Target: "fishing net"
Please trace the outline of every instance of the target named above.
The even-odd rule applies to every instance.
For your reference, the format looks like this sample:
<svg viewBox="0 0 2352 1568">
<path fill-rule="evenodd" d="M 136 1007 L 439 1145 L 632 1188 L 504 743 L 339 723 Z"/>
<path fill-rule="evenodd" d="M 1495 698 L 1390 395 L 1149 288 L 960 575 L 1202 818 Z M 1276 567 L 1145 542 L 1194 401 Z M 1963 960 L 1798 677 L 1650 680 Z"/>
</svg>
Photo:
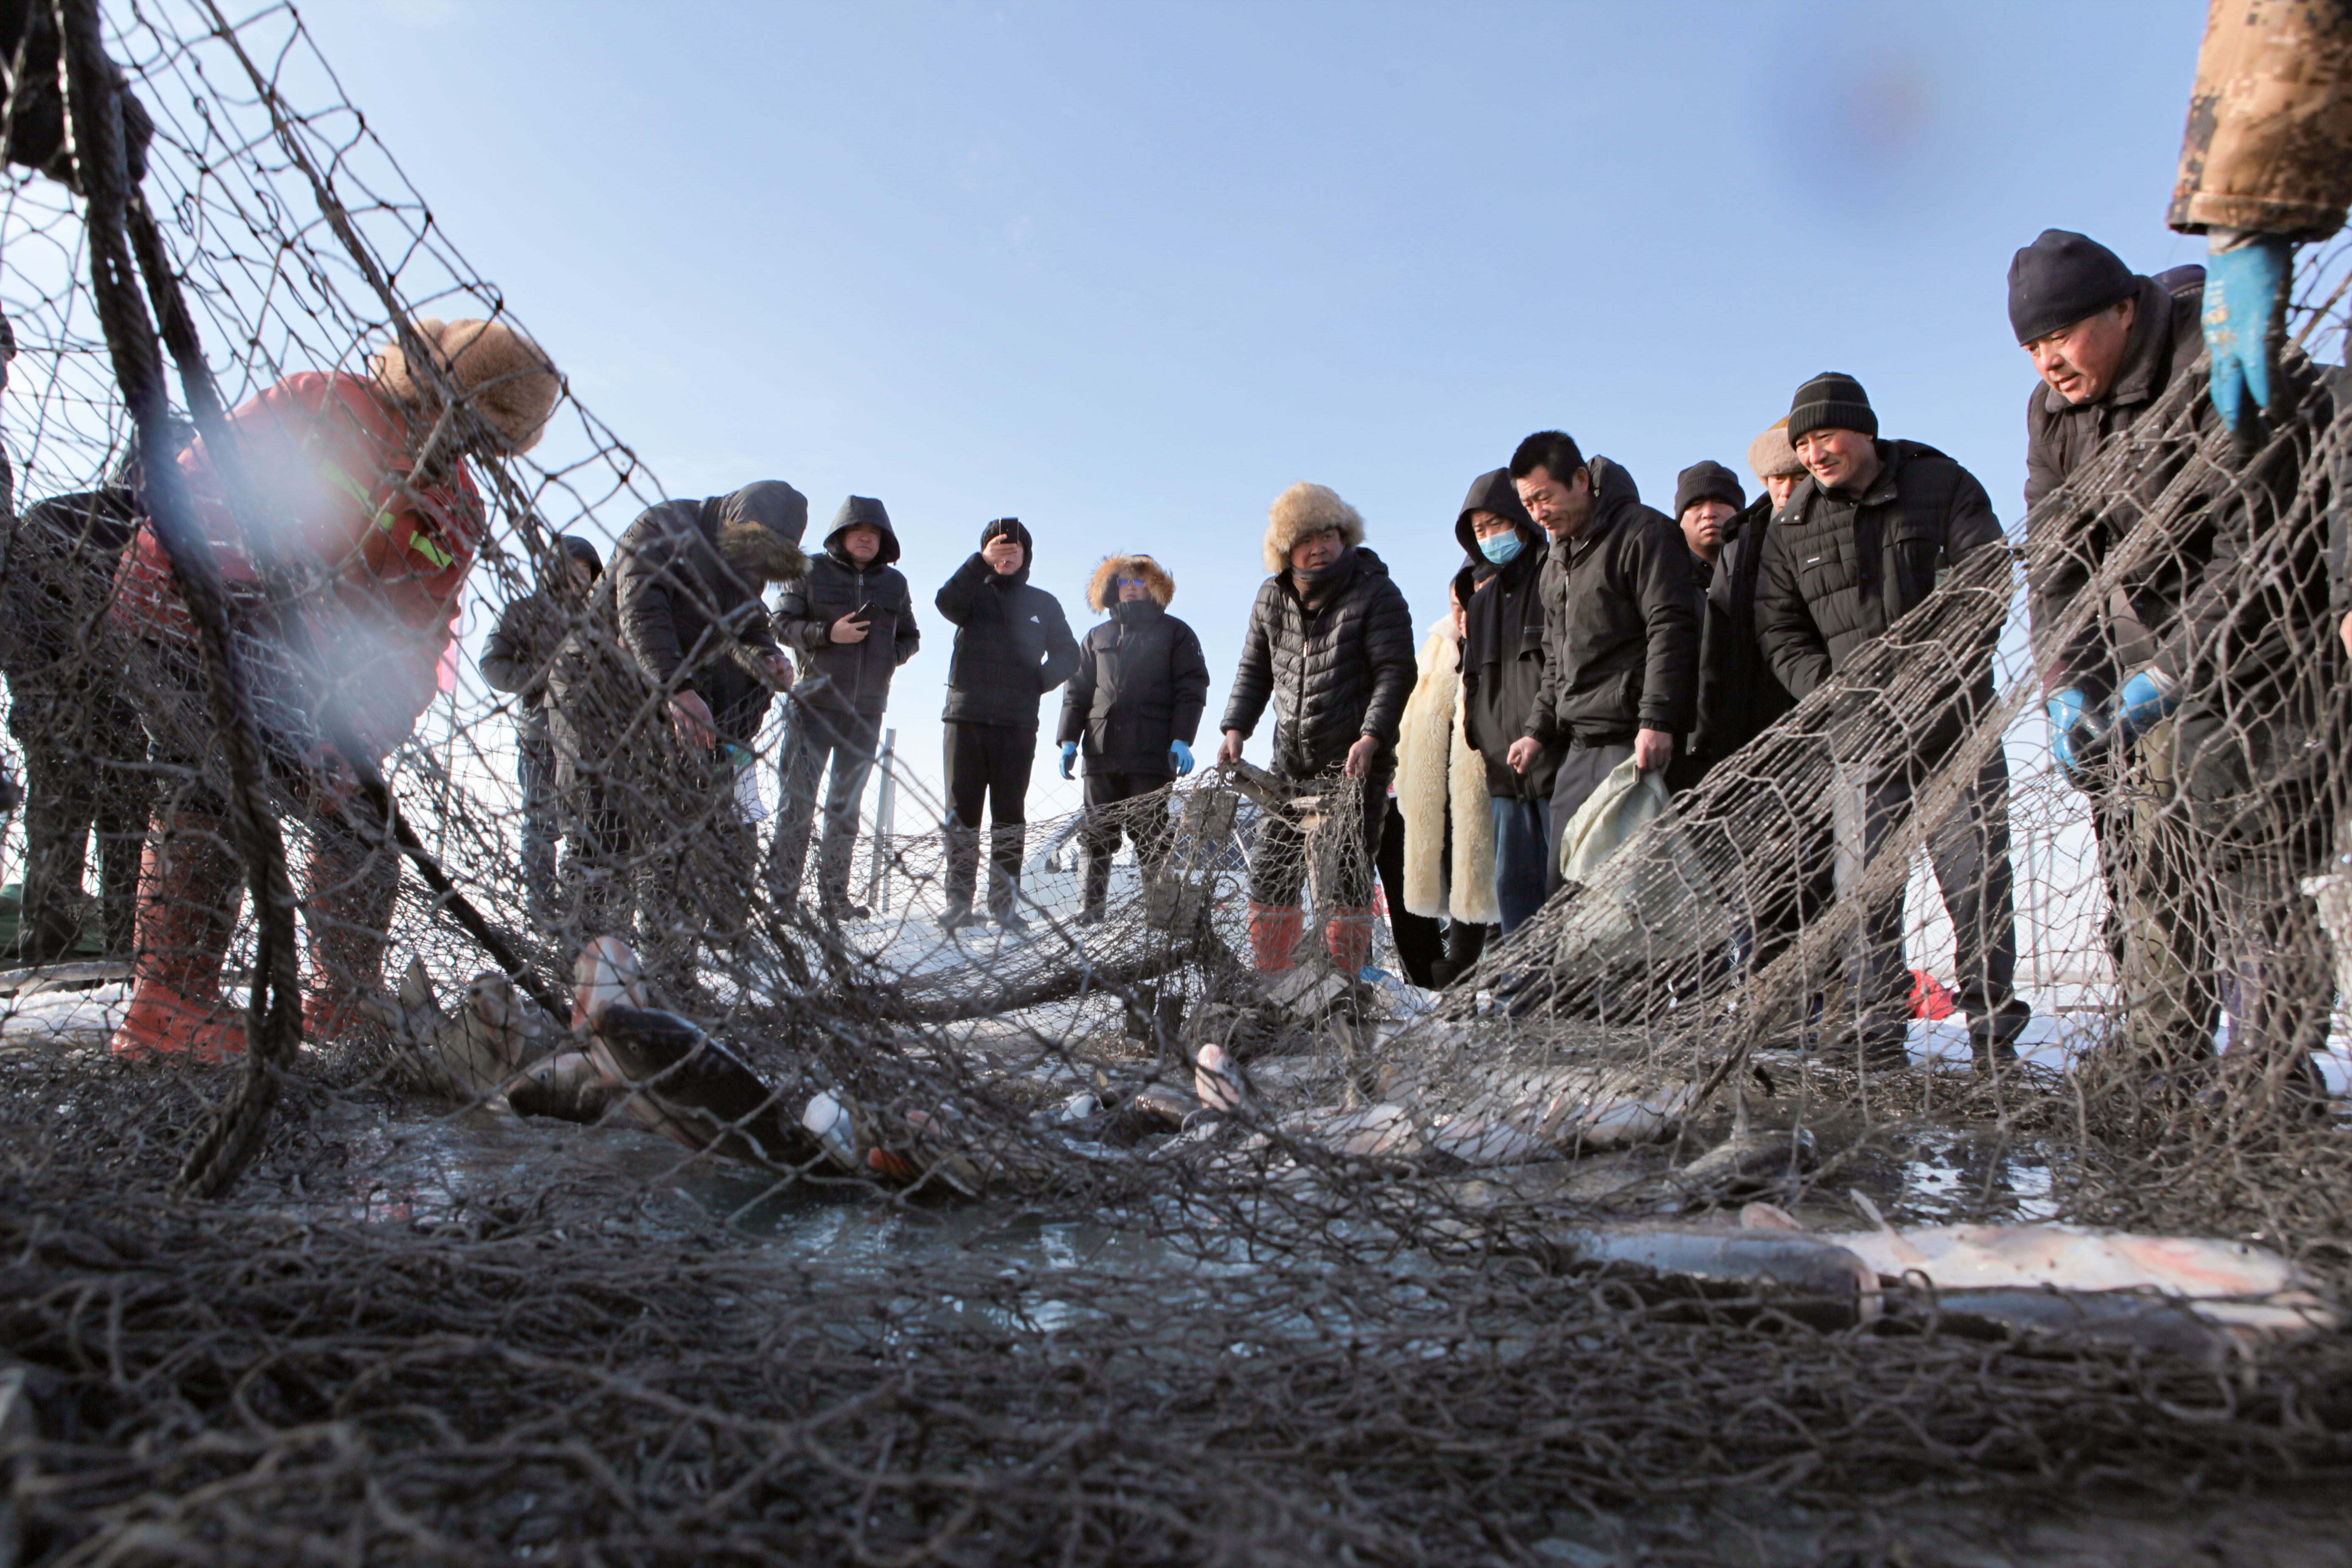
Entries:
<svg viewBox="0 0 2352 1568">
<path fill-rule="evenodd" d="M 2127 1560 L 2181 1543 L 2328 1542 L 2352 1436 L 2352 1363 L 2328 1314 L 2347 1279 L 2338 938 L 2352 935 L 2336 843 L 2343 689 L 2339 251 L 2305 262 L 2290 415 L 2241 449 L 2182 384 L 1994 546 L 1949 563 L 1931 598 L 1439 992 L 1404 983 L 1374 869 L 1397 825 L 1376 787 L 1226 766 L 1120 804 L 972 835 L 885 754 L 846 862 L 780 858 L 778 753 L 792 729 L 842 722 L 822 684 L 776 679 L 715 572 L 674 584 L 713 625 L 692 658 L 740 678 L 716 747 L 687 723 L 605 593 L 568 594 L 562 533 L 614 541 L 666 496 L 638 457 L 568 394 L 528 453 L 475 441 L 427 320 L 513 321 L 344 97 L 290 10 L 75 1 L 36 17 L 15 76 L 0 300 L 11 325 L 5 593 L 17 963 L 0 984 L 0 1559 L 63 1563 L 370 1561 L 1334 1562 L 1979 1561 L 1987 1543 Z M 366 524 L 470 483 L 468 564 L 436 613 L 389 626 L 278 489 L 239 468 L 227 412 L 312 372 L 362 378 L 388 347 L 422 369 Z M 2264 1247 L 2296 1272 L 2294 1304 L 2219 1322 L 2158 1296 L 1963 1302 L 1895 1269 L 1857 1283 L 1828 1239 L 1881 1235 L 1891 1226 L 2062 1222 Z M 2213 560 L 2175 711 L 2066 776 L 2040 712 L 2053 657 L 2115 637 L 2113 607 L 2168 563 Z M 242 1051 L 115 1052 L 141 963 L 210 962 Z M 486 633 L 523 603 L 555 695 L 490 679 Z M 418 667 L 433 684 L 418 720 L 363 737 L 347 718 Z M 186 612 L 167 633 L 130 602 L 142 551 Z M 1729 1234 L 1759 1200 L 1808 1229 Z M 2072 589 L 2027 632 L 2028 583 Z"/>
</svg>

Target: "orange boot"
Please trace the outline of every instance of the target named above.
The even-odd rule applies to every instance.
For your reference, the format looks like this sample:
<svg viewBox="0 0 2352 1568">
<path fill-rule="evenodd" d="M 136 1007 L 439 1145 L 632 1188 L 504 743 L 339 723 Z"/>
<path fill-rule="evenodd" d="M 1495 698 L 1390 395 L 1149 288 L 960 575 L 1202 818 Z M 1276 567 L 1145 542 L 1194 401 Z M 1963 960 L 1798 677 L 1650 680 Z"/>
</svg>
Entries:
<svg viewBox="0 0 2352 1568">
<path fill-rule="evenodd" d="M 1335 909 L 1325 928 L 1326 948 L 1336 968 L 1350 980 L 1357 978 L 1370 961 L 1375 936 L 1375 913 L 1370 907 L 1339 907 Z"/>
<path fill-rule="evenodd" d="M 1304 915 L 1300 905 L 1268 905 L 1251 902 L 1248 923 L 1253 965 L 1260 973 L 1270 975 L 1284 973 L 1292 967 L 1292 954 L 1303 930 Z"/>
<path fill-rule="evenodd" d="M 169 812 L 156 816 L 142 855 L 135 920 L 134 984 L 128 1012 L 109 1043 L 117 1055 L 188 1055 L 216 1061 L 247 1049 L 244 1020 L 219 994 L 219 974 L 242 895 L 241 866 L 227 846 L 218 819 Z"/>
</svg>

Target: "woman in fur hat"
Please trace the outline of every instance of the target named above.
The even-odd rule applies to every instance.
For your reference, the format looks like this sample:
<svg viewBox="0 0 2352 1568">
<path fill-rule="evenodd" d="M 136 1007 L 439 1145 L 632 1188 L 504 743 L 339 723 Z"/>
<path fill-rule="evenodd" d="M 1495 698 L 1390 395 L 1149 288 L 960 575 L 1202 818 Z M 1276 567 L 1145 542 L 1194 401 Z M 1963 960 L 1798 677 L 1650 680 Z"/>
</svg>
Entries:
<svg viewBox="0 0 2352 1568">
<path fill-rule="evenodd" d="M 233 508 L 206 443 L 198 439 L 181 457 L 197 516 L 229 590 L 232 627 L 257 653 L 250 667 L 270 757 L 313 802 L 303 907 L 311 955 L 301 998 L 305 1033 L 330 1038 L 369 1017 L 399 873 L 380 823 L 353 824 L 368 811 L 352 764 L 374 765 L 406 736 L 437 691 L 461 592 L 487 529 L 482 504 L 465 463 L 528 451 L 540 438 L 562 389 L 558 374 L 540 348 L 504 322 L 425 319 L 372 358 L 369 375 L 309 372 L 288 376 L 228 414 L 244 503 Z M 120 1052 L 236 1053 L 246 1045 L 242 1020 L 222 1005 L 217 980 L 241 894 L 241 871 L 224 826 L 225 805 L 198 773 L 207 750 L 194 631 L 152 525 L 126 551 L 114 615 L 154 652 L 165 679 L 180 687 L 186 724 L 153 723 L 153 755 L 173 769 L 142 858 L 133 1000 L 112 1045 Z M 262 593 L 263 566 L 309 589 L 289 617 L 273 616 Z"/>
<path fill-rule="evenodd" d="M 1383 563 L 1365 547 L 1361 514 L 1327 487 L 1301 482 L 1282 493 L 1270 509 L 1263 557 L 1271 574 L 1258 592 L 1223 721 L 1220 761 L 1236 761 L 1270 700 L 1276 707 L 1274 771 L 1280 778 L 1319 788 L 1328 800 L 1358 807 L 1363 830 L 1340 857 L 1334 887 L 1322 890 L 1325 945 L 1336 967 L 1352 978 L 1367 961 L 1373 940 L 1372 877 L 1402 713 L 1415 677 L 1411 612 Z M 1253 859 L 1250 925 L 1254 963 L 1264 973 L 1286 970 L 1305 923 L 1300 897 L 1307 873 L 1305 843 L 1286 819 L 1270 817 Z"/>
<path fill-rule="evenodd" d="M 1484 756 L 1469 741 L 1461 710 L 1462 679 L 1460 658 L 1467 622 L 1462 596 L 1475 585 L 1472 569 L 1465 567 L 1452 582 L 1450 616 L 1429 630 L 1418 659 L 1419 677 L 1400 727 L 1394 800 L 1403 826 L 1403 904 L 1410 914 L 1447 921 L 1445 953 L 1432 966 L 1431 983 L 1441 987 L 1477 961 L 1489 927 L 1501 920 L 1496 891 L 1494 825 Z"/>
<path fill-rule="evenodd" d="M 1062 777 L 1069 778 L 1082 753 L 1087 822 L 1080 837 L 1086 861 L 1081 925 L 1104 920 L 1110 868 L 1124 828 L 1148 874 L 1156 873 L 1167 855 L 1171 828 L 1162 793 L 1172 779 L 1193 768 L 1192 750 L 1211 680 L 1201 644 L 1189 625 L 1165 612 L 1175 590 L 1171 576 L 1149 554 L 1108 556 L 1097 567 L 1087 590 L 1088 605 L 1108 617 L 1080 642 L 1077 668 L 1066 685 L 1058 729 Z"/>
</svg>

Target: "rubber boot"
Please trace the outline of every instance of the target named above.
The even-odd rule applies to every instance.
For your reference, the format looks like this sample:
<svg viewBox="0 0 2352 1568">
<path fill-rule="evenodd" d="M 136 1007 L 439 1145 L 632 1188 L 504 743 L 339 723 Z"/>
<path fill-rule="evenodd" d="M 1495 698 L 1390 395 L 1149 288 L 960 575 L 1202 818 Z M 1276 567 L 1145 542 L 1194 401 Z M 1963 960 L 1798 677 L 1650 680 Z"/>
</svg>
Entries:
<svg viewBox="0 0 2352 1568">
<path fill-rule="evenodd" d="M 1112 868 L 1110 854 L 1090 851 L 1086 856 L 1084 872 L 1084 900 L 1077 923 L 1087 926 L 1101 924 L 1107 918 L 1107 893 Z"/>
<path fill-rule="evenodd" d="M 992 828 L 988 905 L 991 915 L 1002 929 L 1013 932 L 1026 931 L 1029 922 L 1018 912 L 1017 904 L 1025 837 L 1025 824 L 996 824 Z"/>
<path fill-rule="evenodd" d="M 399 887 L 397 865 L 355 840 L 330 831 L 314 837 L 306 869 L 302 905 L 310 960 L 302 984 L 301 1009 L 305 1038 L 318 1043 L 341 1041 L 361 1031 L 383 1028 L 383 1016 L 373 1005 L 385 994 L 383 973 L 388 927 Z"/>
<path fill-rule="evenodd" d="M 1260 974 L 1272 975 L 1285 973 L 1292 967 L 1292 956 L 1304 927 L 1304 911 L 1298 904 L 1267 905 L 1253 901 L 1249 907 L 1248 927 L 1253 966 Z"/>
<path fill-rule="evenodd" d="M 1373 910 L 1369 907 L 1340 907 L 1335 910 L 1325 929 L 1325 944 L 1335 967 L 1350 981 L 1358 978 L 1370 961 L 1375 936 Z"/>
<path fill-rule="evenodd" d="M 219 994 L 219 975 L 242 893 L 241 866 L 223 838 L 224 825 L 215 819 L 184 813 L 158 816 L 142 856 L 138 904 L 134 925 L 133 990 L 126 1016 L 109 1043 L 115 1055 L 181 1055 L 215 1061 L 244 1051 L 247 1042 L 243 1018 Z"/>
<path fill-rule="evenodd" d="M 943 931 L 954 931 L 978 922 L 972 912 L 978 862 L 978 830 L 950 819 L 944 826 L 945 861 L 943 882 L 944 908 L 940 924 Z"/>
</svg>

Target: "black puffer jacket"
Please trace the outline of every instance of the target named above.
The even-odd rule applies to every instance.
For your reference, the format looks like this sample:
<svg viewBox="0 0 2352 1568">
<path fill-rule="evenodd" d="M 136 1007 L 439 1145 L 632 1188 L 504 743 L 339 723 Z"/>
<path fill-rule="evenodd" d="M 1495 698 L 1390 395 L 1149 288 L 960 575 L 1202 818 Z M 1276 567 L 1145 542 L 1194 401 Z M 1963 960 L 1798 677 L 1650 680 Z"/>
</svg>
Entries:
<svg viewBox="0 0 2352 1568">
<path fill-rule="evenodd" d="M 1477 567 L 1486 567 L 1487 574 L 1465 600 L 1466 633 L 1461 650 L 1464 720 L 1468 739 L 1484 758 L 1490 797 L 1548 801 L 1564 747 L 1549 745 L 1524 774 L 1511 769 L 1507 758 L 1542 686 L 1544 671 L 1544 607 L 1538 589 L 1549 538 L 1527 515 L 1506 468 L 1475 480 L 1457 516 L 1456 537 Z M 1470 518 L 1478 510 L 1512 519 L 1523 545 L 1519 553 L 1498 569 L 1485 562 Z"/>
<path fill-rule="evenodd" d="M 843 503 L 805 578 L 784 588 L 772 620 L 776 639 L 798 653 L 802 676 L 829 676 L 832 685 L 810 700 L 820 709 L 873 716 L 884 713 L 894 672 L 918 652 L 920 635 L 911 609 L 911 590 L 905 576 L 894 567 L 901 551 L 885 508 L 877 499 L 852 496 Z M 882 542 L 873 560 L 861 567 L 842 547 L 844 534 L 861 524 L 877 531 Z M 866 637 L 858 643 L 835 643 L 830 635 L 834 624 L 863 605 L 868 608 Z"/>
<path fill-rule="evenodd" d="M 1724 546 L 1706 594 L 1706 610 L 1702 633 L 1697 711 L 1691 753 L 1701 770 L 1736 752 L 1794 706 L 1794 700 L 1772 672 L 1759 646 L 1756 634 L 1756 605 L 1764 546 L 1774 521 L 1769 492 L 1745 509 L 1727 528 Z"/>
<path fill-rule="evenodd" d="M 1081 643 L 1076 668 L 1066 689 L 1055 743 L 1081 742 L 1083 773 L 1174 776 L 1171 742 L 1194 742 L 1211 679 L 1201 645 L 1191 626 L 1150 598 L 1112 604 L 1108 620 L 1091 629 Z"/>
<path fill-rule="evenodd" d="M 1545 604 L 1547 663 L 1543 679 L 1525 722 L 1523 732 L 1549 747 L 1568 741 L 1590 746 L 1632 742 L 1638 729 L 1654 729 L 1681 738 L 1691 726 L 1699 638 L 1688 549 L 1677 523 L 1642 503 L 1631 474 L 1603 457 L 1588 463 L 1596 485 L 1595 512 L 1582 533 L 1572 541 L 1554 541 L 1547 554 L 1538 587 Z"/>
<path fill-rule="evenodd" d="M 1277 711 L 1274 761 L 1289 776 L 1303 778 L 1339 768 L 1358 739 L 1370 735 L 1382 742 L 1372 773 L 1382 780 L 1392 773 L 1399 725 L 1417 675 L 1413 627 L 1406 600 L 1374 552 L 1355 546 L 1345 554 L 1351 565 L 1320 605 L 1310 609 L 1302 600 L 1287 570 L 1265 580 L 1258 592 L 1221 729 L 1251 734 L 1271 700 Z"/>
<path fill-rule="evenodd" d="M 2080 636 L 2059 647 L 2048 634 L 2116 546 L 2179 474 L 2189 450 L 2183 443 L 2135 472 L 2126 492 L 2104 499 L 2094 516 L 2046 517 L 2029 524 L 2031 606 L 2036 657 L 2048 689 L 2079 687 L 2096 699 L 2115 689 L 2130 670 L 2151 660 L 2209 567 L 2216 540 L 2211 516 L 2177 549 L 2161 552 L 2135 573 Z M 2135 314 L 2122 363 L 2106 395 L 2090 404 L 2071 405 L 2044 384 L 2037 382 L 2027 408 L 2029 508 L 2063 484 L 2113 435 L 2129 426 L 2194 366 L 2204 347 L 2200 322 L 2204 269 L 2191 265 L 2140 279 Z M 2197 398 L 2194 419 L 2200 429 L 2215 419 L 2209 398 Z M 2230 478 L 2216 470 L 2211 488 L 2218 492 Z"/>
<path fill-rule="evenodd" d="M 795 540 L 805 524 L 805 501 L 792 514 L 797 493 L 780 484 L 764 482 L 728 496 L 663 503 L 646 510 L 624 532 L 598 587 L 590 624 L 573 636 L 550 676 L 551 696 L 562 706 L 570 682 L 593 678 L 596 660 L 573 657 L 600 626 L 614 628 L 619 647 L 646 680 L 667 692 L 690 689 L 702 696 L 722 737 L 743 744 L 754 740 L 772 701 L 771 689 L 748 668 L 750 659 L 776 650 L 759 584 L 747 581 L 725 563 L 718 542 L 722 520 L 737 511 Z"/>
<path fill-rule="evenodd" d="M 122 651 L 111 648 L 109 609 L 114 600 L 114 576 L 123 551 L 138 530 L 140 520 L 135 499 L 126 487 L 51 497 L 28 507 L 17 521 L 0 568 L 0 667 L 12 681 L 116 679 Z"/>
<path fill-rule="evenodd" d="M 980 553 L 974 552 L 935 595 L 940 614 L 956 627 L 943 719 L 950 721 L 1002 725 L 1035 731 L 1042 696 L 1067 679 L 1077 664 L 1078 649 L 1058 602 L 1051 594 L 1027 585 L 1034 553 L 1025 551 L 1022 568 L 1009 576 L 997 574 Z"/>
</svg>

